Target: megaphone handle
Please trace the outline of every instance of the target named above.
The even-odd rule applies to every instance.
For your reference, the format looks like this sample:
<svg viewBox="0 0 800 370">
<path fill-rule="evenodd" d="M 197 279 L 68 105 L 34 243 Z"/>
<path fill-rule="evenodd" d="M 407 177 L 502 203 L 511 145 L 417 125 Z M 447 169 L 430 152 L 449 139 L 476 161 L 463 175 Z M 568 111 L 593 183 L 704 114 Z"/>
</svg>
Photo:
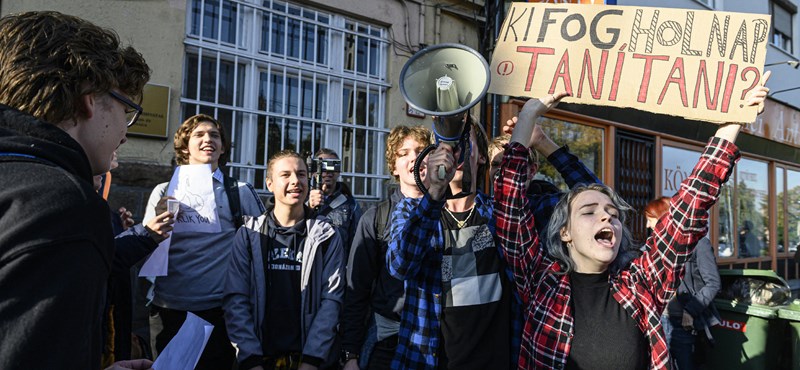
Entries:
<svg viewBox="0 0 800 370">
<path fill-rule="evenodd" d="M 443 165 L 439 165 L 437 171 L 438 169 L 438 177 L 441 181 L 442 180 L 446 179 L 446 173 L 445 166 Z"/>
</svg>

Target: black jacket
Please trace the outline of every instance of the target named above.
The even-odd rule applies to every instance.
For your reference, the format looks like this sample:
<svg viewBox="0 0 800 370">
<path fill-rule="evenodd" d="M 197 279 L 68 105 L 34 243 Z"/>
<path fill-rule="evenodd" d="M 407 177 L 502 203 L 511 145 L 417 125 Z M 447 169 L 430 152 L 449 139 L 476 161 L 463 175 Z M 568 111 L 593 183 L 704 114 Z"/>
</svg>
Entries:
<svg viewBox="0 0 800 370">
<path fill-rule="evenodd" d="M 404 300 L 404 283 L 390 275 L 386 265 L 386 256 L 388 245 L 388 229 L 391 224 L 390 217 L 385 217 L 387 223 L 383 236 L 376 235 L 376 212 L 381 208 L 374 206 L 364 213 L 358 224 L 348 259 L 347 278 L 342 324 L 342 349 L 359 354 L 366 335 L 367 313 L 376 312 L 385 317 L 399 322 Z M 391 205 L 389 209 L 393 211 L 398 202 L 404 197 L 398 188 L 390 197 Z"/>
<path fill-rule="evenodd" d="M 0 226 L 0 339 L 0 369 L 99 369 L 102 346 L 101 323 L 114 250 L 108 204 L 93 190 L 90 164 L 81 146 L 62 130 L 5 106 L 0 106 Z"/>
</svg>

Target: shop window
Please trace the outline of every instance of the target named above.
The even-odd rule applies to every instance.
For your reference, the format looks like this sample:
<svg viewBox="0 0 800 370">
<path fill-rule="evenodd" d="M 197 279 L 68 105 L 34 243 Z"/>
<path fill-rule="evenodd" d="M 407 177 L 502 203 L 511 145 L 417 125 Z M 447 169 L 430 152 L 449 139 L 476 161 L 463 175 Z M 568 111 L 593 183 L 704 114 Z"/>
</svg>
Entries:
<svg viewBox="0 0 800 370">
<path fill-rule="evenodd" d="M 743 258 L 768 256 L 769 247 L 768 214 L 768 163 L 742 158 L 736 166 L 736 197 L 738 205 L 738 257 Z"/>
<path fill-rule="evenodd" d="M 187 10 L 188 14 L 184 84 L 181 101 L 184 118 L 202 112 L 217 116 L 231 131 L 232 147 L 229 165 L 231 174 L 251 183 L 260 191 L 267 192 L 263 177 L 269 157 L 281 149 L 291 149 L 303 154 L 312 153 L 322 147 L 334 149 L 343 161 L 342 180 L 350 184 L 355 197 L 376 199 L 383 197 L 383 183 L 390 178 L 385 172 L 383 161 L 374 161 L 374 153 L 383 153 L 387 130 L 385 120 L 386 92 L 390 85 L 386 76 L 389 42 L 386 28 L 352 20 L 344 16 L 276 0 L 191 0 Z"/>
<path fill-rule="evenodd" d="M 772 36 L 771 43 L 775 46 L 789 53 L 793 53 L 793 18 L 796 12 L 796 6 L 786 1 L 771 1 L 770 5 L 772 17 Z"/>
<path fill-rule="evenodd" d="M 540 124 L 549 137 L 555 142 L 561 144 L 568 144 L 570 151 L 574 154 L 594 173 L 602 179 L 604 144 L 604 129 L 596 127 L 548 118 L 541 118 Z M 547 180 L 554 184 L 563 190 L 567 190 L 568 186 L 555 168 L 547 162 L 545 158 L 540 158 L 540 167 L 535 179 Z"/>
<path fill-rule="evenodd" d="M 785 252 L 794 253 L 800 245 L 800 171 L 791 169 L 778 168 L 776 172 L 776 182 L 778 210 L 777 224 L 777 243 L 778 252 Z"/>
</svg>

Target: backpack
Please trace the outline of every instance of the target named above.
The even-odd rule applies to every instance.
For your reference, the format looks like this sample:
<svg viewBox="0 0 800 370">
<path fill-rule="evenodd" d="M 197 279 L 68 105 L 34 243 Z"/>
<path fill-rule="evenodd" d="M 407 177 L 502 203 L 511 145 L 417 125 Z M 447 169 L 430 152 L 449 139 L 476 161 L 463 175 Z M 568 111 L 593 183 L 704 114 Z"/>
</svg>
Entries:
<svg viewBox="0 0 800 370">
<path fill-rule="evenodd" d="M 374 229 L 376 233 L 376 239 L 387 242 L 389 238 L 387 231 L 387 227 L 392 211 L 392 202 L 390 198 L 379 203 L 376 209 L 376 214 L 374 224 Z"/>
<path fill-rule="evenodd" d="M 236 179 L 226 175 L 224 175 L 224 188 L 229 201 L 229 205 L 233 221 L 236 229 L 238 230 L 243 224 L 243 216 L 241 208 L 240 194 L 239 193 Z"/>
</svg>

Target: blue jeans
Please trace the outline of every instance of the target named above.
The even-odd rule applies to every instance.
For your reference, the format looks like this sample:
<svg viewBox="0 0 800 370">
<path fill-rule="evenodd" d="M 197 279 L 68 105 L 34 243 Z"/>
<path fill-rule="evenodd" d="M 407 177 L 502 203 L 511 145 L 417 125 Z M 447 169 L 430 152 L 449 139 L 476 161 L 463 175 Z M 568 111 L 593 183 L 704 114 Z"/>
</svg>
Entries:
<svg viewBox="0 0 800 370">
<path fill-rule="evenodd" d="M 669 345 L 670 352 L 674 362 L 679 370 L 692 370 L 696 368 L 694 361 L 694 357 L 696 337 L 693 333 L 685 330 L 681 325 L 680 319 L 672 319 L 672 330 Z"/>
</svg>

